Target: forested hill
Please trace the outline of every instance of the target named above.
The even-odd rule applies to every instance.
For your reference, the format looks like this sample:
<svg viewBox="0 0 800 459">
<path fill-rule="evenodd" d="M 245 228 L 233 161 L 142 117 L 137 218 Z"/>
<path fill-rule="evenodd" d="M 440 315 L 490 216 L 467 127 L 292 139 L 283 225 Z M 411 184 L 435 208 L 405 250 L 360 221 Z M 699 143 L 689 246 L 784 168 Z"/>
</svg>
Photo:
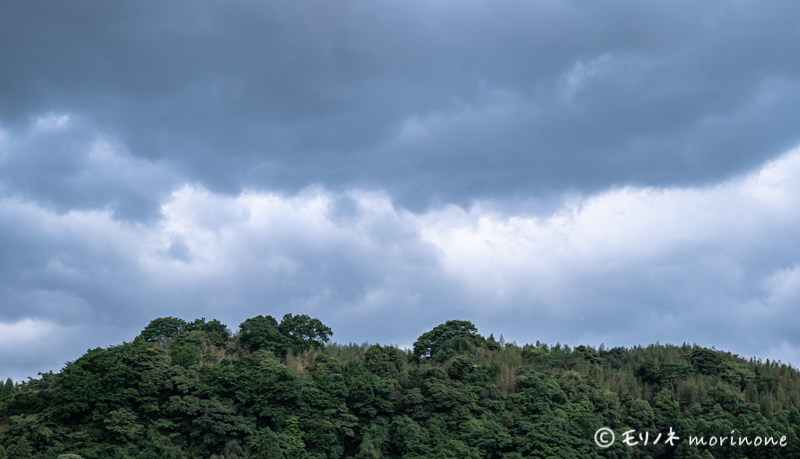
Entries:
<svg viewBox="0 0 800 459">
<path fill-rule="evenodd" d="M 56 373 L 47 373 L 22 384 L 0 383 L 0 459 L 76 457 L 89 458 L 284 458 L 288 459 L 381 458 L 519 459 L 524 458 L 750 458 L 800 458 L 800 373 L 785 364 L 742 359 L 729 353 L 692 346 L 655 345 L 613 349 L 508 343 L 481 336 L 470 322 L 453 320 L 426 332 L 406 351 L 391 346 L 330 344 L 331 330 L 315 318 L 288 314 L 279 322 L 268 315 L 247 319 L 233 335 L 219 320 L 186 322 L 172 317 L 155 319 L 132 342 L 91 350 Z M 786 437 L 786 446 L 688 446 L 688 436 Z M 653 436 L 673 428 L 680 440 L 673 447 L 664 443 L 628 446 L 619 441 L 628 429 Z M 595 432 L 603 426 L 613 428 L 618 442 L 605 450 L 595 444 Z"/>
</svg>

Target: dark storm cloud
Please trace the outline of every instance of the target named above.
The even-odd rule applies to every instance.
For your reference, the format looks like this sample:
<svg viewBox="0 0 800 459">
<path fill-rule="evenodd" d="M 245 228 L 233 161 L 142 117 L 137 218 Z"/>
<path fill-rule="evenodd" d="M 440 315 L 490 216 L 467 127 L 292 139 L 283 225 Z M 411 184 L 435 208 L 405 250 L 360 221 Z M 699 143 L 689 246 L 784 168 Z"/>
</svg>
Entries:
<svg viewBox="0 0 800 459">
<path fill-rule="evenodd" d="M 101 137 L 82 120 L 65 115 L 50 114 L 41 117 L 21 128 L 3 131 L 0 124 L 0 189 L 7 195 L 23 196 L 60 212 L 81 209 L 112 209 L 117 216 L 141 219 L 156 217 L 160 199 L 175 187 L 178 179 L 167 164 L 135 158 L 125 152 L 123 148 Z"/>
<path fill-rule="evenodd" d="M 307 2 L 163 2 L 146 1 L 124 4 L 101 2 L 21 2 L 4 5 L 0 21 L 0 118 L 9 126 L 22 126 L 46 112 L 75 113 L 101 133 L 124 144 L 135 157 L 163 160 L 215 190 L 236 192 L 244 186 L 295 191 L 315 182 L 340 190 L 350 185 L 390 191 L 402 203 L 418 209 L 425 204 L 576 190 L 593 191 L 618 183 L 654 185 L 704 183 L 742 172 L 800 142 L 800 67 L 796 2 L 599 2 L 515 1 L 493 2 Z"/>
<path fill-rule="evenodd" d="M 622 345 L 686 341 L 800 363 L 795 305 L 800 297 L 800 252 L 797 241 L 800 164 L 800 120 L 800 5 L 795 2 L 497 1 L 292 1 L 5 2 L 0 8 L 0 375 L 19 378 L 59 366 L 88 348 L 130 340 L 155 316 L 219 318 L 233 328 L 256 314 L 309 313 L 334 328 L 335 340 L 411 344 L 418 335 L 449 318 L 473 320 L 482 331 L 517 340 Z"/>
</svg>

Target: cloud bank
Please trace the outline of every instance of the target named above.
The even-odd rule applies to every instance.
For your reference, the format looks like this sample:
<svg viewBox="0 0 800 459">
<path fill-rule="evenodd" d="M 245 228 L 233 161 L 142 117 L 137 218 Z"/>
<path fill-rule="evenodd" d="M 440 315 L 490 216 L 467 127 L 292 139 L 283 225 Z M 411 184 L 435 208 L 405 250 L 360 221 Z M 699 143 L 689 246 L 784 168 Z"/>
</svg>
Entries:
<svg viewBox="0 0 800 459">
<path fill-rule="evenodd" d="M 706 187 L 619 187 L 584 196 L 564 195 L 558 204 L 510 208 L 501 201 L 485 200 L 466 208 L 451 204 L 419 213 L 397 206 L 387 194 L 356 189 L 339 192 L 316 186 L 291 194 L 247 190 L 235 195 L 216 193 L 194 183 L 175 187 L 160 204 L 157 217 L 135 223 L 118 217 L 113 208 L 63 211 L 20 196 L 0 199 L 0 227 L 5 247 L 0 268 L 3 307 L 0 325 L 7 336 L 0 344 L 3 356 L 14 356 L 25 343 L 39 342 L 34 351 L 70 342 L 69 351 L 132 339 L 147 322 L 157 316 L 218 317 L 235 329 L 240 321 L 258 314 L 309 313 L 332 327 L 336 341 L 362 340 L 409 345 L 419 334 L 450 318 L 469 318 L 485 333 L 493 332 L 514 340 L 621 345 L 687 341 L 791 362 L 797 355 L 795 308 L 800 295 L 800 249 L 794 239 L 800 220 L 800 150 L 792 150 L 752 173 Z M 85 168 L 107 167 L 121 171 L 117 185 L 124 188 L 124 178 L 167 174 L 96 141 L 89 146 Z M 58 369 L 64 354 L 43 352 L 32 360 L 43 369 Z M 22 376 L 31 366 L 30 354 L 24 361 L 10 360 L 12 374 Z"/>
<path fill-rule="evenodd" d="M 132 339 L 154 316 L 216 317 L 234 328 L 244 319 L 258 314 L 309 313 L 332 327 L 336 341 L 364 340 L 409 345 L 421 333 L 450 318 L 472 319 L 483 333 L 503 333 L 508 340 L 623 345 L 686 341 L 799 364 L 796 315 L 800 259 L 796 242 L 800 131 L 800 67 L 796 1 L 754 2 L 500 0 L 374 2 L 285 0 L 139 2 L 128 4 L 83 0 L 67 3 L 20 2 L 3 6 L 0 18 L 0 237 L 0 373 L 17 379 L 59 367 L 88 348 Z"/>
<path fill-rule="evenodd" d="M 574 191 L 595 193 L 619 185 L 647 186 L 704 185 L 744 173 L 800 143 L 798 104 L 800 100 L 800 62 L 795 58 L 799 39 L 795 20 L 800 6 L 793 2 L 696 2 L 548 0 L 367 2 L 348 0 L 327 4 L 306 0 L 163 2 L 149 0 L 126 6 L 93 1 L 48 5 L 26 2 L 7 6 L 0 20 L 0 55 L 5 63 L 0 73 L 0 120 L 20 130 L 32 120 L 50 112 L 70 113 L 124 145 L 133 157 L 167 161 L 181 176 L 217 192 L 236 194 L 245 189 L 299 191 L 314 183 L 339 192 L 352 187 L 386 191 L 403 206 L 419 211 L 449 202 L 467 206 L 480 199 Z M 155 201 L 130 204 L 136 216 L 144 205 L 157 206 Z"/>
</svg>

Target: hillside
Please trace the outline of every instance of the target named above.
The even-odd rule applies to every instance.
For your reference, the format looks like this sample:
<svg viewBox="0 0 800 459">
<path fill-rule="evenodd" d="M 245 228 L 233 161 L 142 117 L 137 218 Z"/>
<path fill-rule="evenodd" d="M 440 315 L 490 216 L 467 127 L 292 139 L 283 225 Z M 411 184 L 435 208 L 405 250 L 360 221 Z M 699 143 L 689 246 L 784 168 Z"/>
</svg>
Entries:
<svg viewBox="0 0 800 459">
<path fill-rule="evenodd" d="M 800 372 L 777 362 L 742 359 L 729 353 L 685 344 L 610 349 L 537 343 L 519 345 L 481 336 L 471 322 L 454 320 L 438 326 L 419 337 L 411 351 L 388 346 L 330 343 L 331 330 L 319 321 L 304 315 L 285 315 L 280 322 L 268 315 L 247 319 L 233 335 L 220 321 L 200 319 L 190 322 L 170 317 L 153 320 L 132 342 L 91 350 L 62 369 L 19 384 L 0 382 L 0 459 L 55 458 L 67 453 L 86 458 L 243 458 L 262 459 L 407 458 L 510 459 L 533 458 L 654 458 L 681 459 L 800 458 Z M 700 435 L 732 438 L 785 437 L 785 446 L 741 445 L 689 446 L 687 438 Z M 606 450 L 595 444 L 595 434 L 600 427 L 613 428 L 617 441 Z M 649 436 L 650 445 L 626 446 L 620 441 L 629 429 Z M 671 428 L 681 440 L 670 446 L 664 441 Z M 661 432 L 663 436 L 656 445 L 651 440 Z"/>
</svg>

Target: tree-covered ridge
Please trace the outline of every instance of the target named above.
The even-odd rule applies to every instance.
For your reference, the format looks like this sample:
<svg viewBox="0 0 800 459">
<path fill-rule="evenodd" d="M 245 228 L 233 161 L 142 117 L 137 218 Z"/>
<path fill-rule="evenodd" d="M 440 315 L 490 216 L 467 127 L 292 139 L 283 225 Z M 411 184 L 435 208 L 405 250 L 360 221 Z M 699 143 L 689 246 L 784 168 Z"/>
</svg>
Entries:
<svg viewBox="0 0 800 459">
<path fill-rule="evenodd" d="M 653 345 L 631 349 L 537 344 L 519 345 L 481 336 L 470 321 L 448 321 L 421 335 L 410 351 L 389 346 L 329 343 L 332 331 L 317 319 L 288 313 L 280 322 L 268 315 L 245 320 L 234 335 L 220 321 L 200 319 L 190 322 L 171 317 L 155 319 L 130 343 L 91 350 L 56 373 L 47 373 L 23 383 L 0 383 L 0 459 L 25 458 L 311 458 L 453 458 L 492 459 L 548 458 L 800 458 L 800 373 L 785 364 L 742 359 L 729 353 L 692 346 Z M 690 447 L 684 440 L 676 448 L 662 444 L 631 447 L 619 443 L 602 450 L 593 441 L 595 431 L 604 425 L 614 429 L 619 439 L 625 430 L 657 433 L 675 429 L 682 441 L 690 435 L 787 436 L 787 447 Z"/>
</svg>

